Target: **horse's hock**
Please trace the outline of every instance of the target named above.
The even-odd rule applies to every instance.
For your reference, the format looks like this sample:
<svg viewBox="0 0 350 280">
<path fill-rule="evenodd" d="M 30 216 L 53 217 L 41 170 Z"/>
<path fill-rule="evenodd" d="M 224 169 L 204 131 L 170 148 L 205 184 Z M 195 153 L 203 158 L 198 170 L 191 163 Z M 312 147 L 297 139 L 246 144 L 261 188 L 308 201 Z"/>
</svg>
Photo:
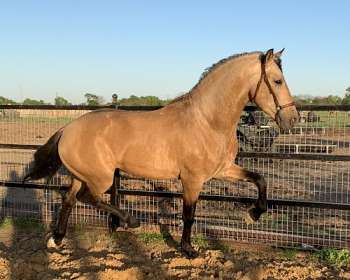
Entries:
<svg viewBox="0 0 350 280">
<path fill-rule="evenodd" d="M 240 129 L 242 136 L 240 145 L 247 145 L 248 149 L 241 152 L 237 160 L 240 165 L 264 175 L 268 184 L 268 194 L 269 204 L 268 211 L 257 223 L 248 225 L 244 219 L 246 208 L 257 197 L 256 188 L 250 184 L 242 183 L 231 183 L 214 180 L 207 182 L 198 205 L 194 232 L 210 238 L 236 240 L 246 242 L 264 243 L 281 246 L 349 247 L 350 229 L 350 125 L 349 106 L 334 106 L 334 114 L 328 108 L 320 106 L 308 107 L 305 112 L 315 112 L 312 121 L 303 122 L 287 133 L 270 134 L 265 132 L 271 130 L 250 124 Z M 57 129 L 78 116 L 88 112 L 87 108 L 70 108 L 58 110 L 48 116 L 39 108 L 2 106 L 0 120 L 0 171 L 2 187 L 0 193 L 0 211 L 2 217 L 22 217 L 39 220 L 48 223 L 55 218 L 61 198 L 60 194 L 51 189 L 63 190 L 69 182 L 68 174 L 63 168 L 47 185 L 45 181 L 32 182 L 24 187 L 20 184 L 22 176 L 30 161 L 35 148 L 44 143 Z M 181 220 L 182 204 L 180 194 L 182 187 L 178 180 L 152 180 L 131 177 L 123 173 L 118 188 L 118 202 L 121 208 L 126 209 L 140 220 L 145 229 L 158 229 L 160 223 L 162 229 L 175 234 L 180 233 L 182 226 Z M 73 211 L 69 224 L 80 224 L 103 227 L 108 227 L 108 215 L 83 204 L 78 204 Z M 52 111 L 46 107 L 47 113 Z M 105 199 L 110 200 L 107 193 Z"/>
</svg>

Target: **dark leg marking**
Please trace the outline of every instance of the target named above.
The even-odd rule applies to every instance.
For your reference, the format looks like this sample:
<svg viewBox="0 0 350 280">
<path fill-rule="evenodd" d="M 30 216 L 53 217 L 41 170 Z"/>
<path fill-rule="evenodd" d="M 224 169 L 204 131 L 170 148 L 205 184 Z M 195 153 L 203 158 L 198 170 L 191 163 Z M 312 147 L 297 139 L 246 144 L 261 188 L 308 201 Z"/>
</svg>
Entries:
<svg viewBox="0 0 350 280">
<path fill-rule="evenodd" d="M 194 219 L 196 207 L 196 202 L 191 205 L 187 205 L 187 204 L 184 200 L 183 203 L 183 213 L 182 217 L 184 225 L 183 230 L 181 242 L 181 248 L 184 253 L 190 258 L 194 258 L 194 257 L 198 256 L 198 254 L 192 246 L 191 243 L 191 229 L 194 222 Z"/>
<path fill-rule="evenodd" d="M 128 227 L 135 228 L 140 226 L 140 224 L 136 218 L 132 216 L 127 212 L 119 209 L 116 207 L 101 201 L 101 198 L 90 193 L 90 192 L 85 186 L 78 192 L 77 197 L 77 199 L 85 203 L 88 203 L 111 214 L 118 216 L 123 222 L 127 224 Z"/>
<path fill-rule="evenodd" d="M 117 208 L 119 208 L 119 204 L 118 191 L 120 187 L 120 180 L 121 178 L 119 169 L 116 169 L 114 175 L 113 185 L 111 186 L 110 191 L 111 192 L 110 197 L 111 205 Z M 111 233 L 115 232 L 118 227 L 120 227 L 120 219 L 117 215 L 109 214 L 108 219 L 108 226 L 110 233 Z"/>
<path fill-rule="evenodd" d="M 56 225 L 53 231 L 53 238 L 56 245 L 60 245 L 66 233 L 67 225 L 70 214 L 76 202 L 76 190 L 73 190 L 74 186 L 72 186 L 72 188 L 66 195 L 63 201 L 62 205 Z"/>
<path fill-rule="evenodd" d="M 257 186 L 258 190 L 258 198 L 256 202 L 248 211 L 248 212 L 250 216 L 254 221 L 258 221 L 258 220 L 263 213 L 267 211 L 267 196 L 266 189 L 267 185 L 265 179 L 260 175 L 258 173 L 247 171 L 248 175 L 248 181 L 252 182 Z"/>
</svg>

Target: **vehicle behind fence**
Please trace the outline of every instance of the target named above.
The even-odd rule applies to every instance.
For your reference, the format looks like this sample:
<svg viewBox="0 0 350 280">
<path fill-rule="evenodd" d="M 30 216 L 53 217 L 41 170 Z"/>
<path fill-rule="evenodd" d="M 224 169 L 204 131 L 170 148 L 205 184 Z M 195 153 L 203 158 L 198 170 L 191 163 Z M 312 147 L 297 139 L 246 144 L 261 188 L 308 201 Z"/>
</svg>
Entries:
<svg viewBox="0 0 350 280">
<path fill-rule="evenodd" d="M 288 132 L 282 132 L 253 107 L 247 107 L 242 116 L 240 125 L 237 133 L 240 145 L 240 151 L 237 161 L 240 165 L 264 175 L 268 184 L 268 194 L 269 206 L 268 211 L 256 224 L 246 224 L 245 219 L 246 208 L 258 196 L 255 186 L 244 182 L 235 183 L 213 180 L 206 183 L 199 203 L 194 228 L 195 234 L 201 234 L 209 238 L 261 243 L 279 246 L 315 246 L 343 248 L 350 248 L 350 106 L 305 106 L 299 108 L 302 122 Z M 78 117 L 97 108 L 78 106 L 65 107 L 45 106 L 41 107 L 8 105 L 0 107 L 0 218 L 11 217 L 30 217 L 48 223 L 54 219 L 61 202 L 61 195 L 70 181 L 69 173 L 63 168 L 48 183 L 44 180 L 21 185 L 21 179 L 31 160 L 35 149 L 44 143 L 56 130 Z M 117 185 L 118 196 L 117 203 L 120 207 L 128 210 L 142 222 L 142 226 L 149 229 L 160 228 L 163 233 L 167 232 L 175 234 L 181 232 L 182 222 L 181 183 L 177 180 L 151 180 L 144 178 L 137 178 L 122 173 Z M 70 224 L 84 224 L 100 227 L 108 227 L 108 215 L 85 204 L 78 203 L 71 215 Z M 123 109 L 157 109 L 141 107 L 124 107 Z M 105 194 L 105 199 L 109 200 L 109 194 Z"/>
</svg>

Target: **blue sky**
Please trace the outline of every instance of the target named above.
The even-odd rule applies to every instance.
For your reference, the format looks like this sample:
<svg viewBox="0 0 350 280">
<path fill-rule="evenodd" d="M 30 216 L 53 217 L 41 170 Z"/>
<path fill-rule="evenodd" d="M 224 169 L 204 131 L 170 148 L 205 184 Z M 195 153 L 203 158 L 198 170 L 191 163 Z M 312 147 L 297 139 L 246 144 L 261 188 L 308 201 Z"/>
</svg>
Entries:
<svg viewBox="0 0 350 280">
<path fill-rule="evenodd" d="M 48 1 L 12 1 L 0 1 L 0 76 L 0 95 L 19 101 L 26 97 L 41 99 L 52 102 L 57 94 L 75 102 L 82 102 L 84 93 L 89 92 L 104 96 L 107 101 L 114 92 L 125 98 L 131 94 L 142 95 L 155 95 L 165 98 L 170 98 L 188 90 L 196 83 L 203 70 L 218 60 L 232 54 L 248 51 L 286 48 L 283 60 L 285 77 L 293 94 L 327 95 L 332 94 L 343 95 L 345 90 L 350 84 L 350 22 L 349 17 L 350 1 L 245 1 Z"/>
</svg>

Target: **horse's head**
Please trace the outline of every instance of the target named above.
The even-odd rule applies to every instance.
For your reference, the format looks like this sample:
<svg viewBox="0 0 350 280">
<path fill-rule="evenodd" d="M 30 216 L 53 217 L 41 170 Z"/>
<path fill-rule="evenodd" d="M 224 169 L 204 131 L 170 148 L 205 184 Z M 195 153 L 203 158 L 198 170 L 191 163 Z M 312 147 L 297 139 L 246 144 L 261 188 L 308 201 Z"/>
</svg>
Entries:
<svg viewBox="0 0 350 280">
<path fill-rule="evenodd" d="M 256 68 L 256 70 L 252 76 L 251 88 L 249 94 L 249 99 L 253 102 L 267 114 L 274 119 L 281 129 L 285 130 L 293 127 L 295 123 L 299 121 L 299 116 L 286 82 L 283 75 L 281 65 L 281 56 L 284 49 L 274 54 L 273 49 L 269 49 L 265 54 L 261 54 L 259 64 Z"/>
</svg>

